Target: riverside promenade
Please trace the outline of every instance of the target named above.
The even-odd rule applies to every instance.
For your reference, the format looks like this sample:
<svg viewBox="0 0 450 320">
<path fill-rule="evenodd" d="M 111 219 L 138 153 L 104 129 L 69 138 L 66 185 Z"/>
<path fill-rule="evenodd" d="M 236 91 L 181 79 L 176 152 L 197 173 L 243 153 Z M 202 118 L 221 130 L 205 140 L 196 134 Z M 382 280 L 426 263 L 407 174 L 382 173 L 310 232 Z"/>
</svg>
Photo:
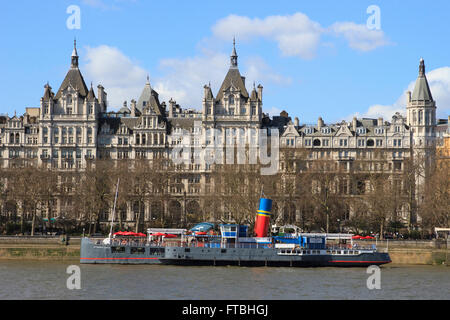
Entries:
<svg viewBox="0 0 450 320">
<path fill-rule="evenodd" d="M 0 260 L 45 260 L 54 261 L 79 260 L 81 237 L 70 237 L 68 246 L 62 242 L 59 236 L 51 237 L 33 236 L 0 236 Z M 450 265 L 450 246 L 446 244 L 445 240 L 386 240 L 380 241 L 354 240 L 355 243 L 361 246 L 376 244 L 379 251 L 388 251 L 392 260 L 392 264 L 407 265 L 440 265 L 445 264 Z"/>
</svg>

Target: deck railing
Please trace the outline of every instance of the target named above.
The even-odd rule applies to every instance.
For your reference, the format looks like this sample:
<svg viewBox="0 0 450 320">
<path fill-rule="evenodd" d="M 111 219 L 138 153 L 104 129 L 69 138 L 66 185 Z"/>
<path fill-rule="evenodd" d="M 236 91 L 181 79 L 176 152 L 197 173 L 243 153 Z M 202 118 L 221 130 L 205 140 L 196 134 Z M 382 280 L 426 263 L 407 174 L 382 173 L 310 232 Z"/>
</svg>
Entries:
<svg viewBox="0 0 450 320">
<path fill-rule="evenodd" d="M 89 238 L 90 242 L 96 245 L 117 246 L 148 247 L 146 246 L 155 247 L 175 247 L 198 248 L 208 248 L 206 249 L 215 248 L 227 249 L 246 248 L 259 249 L 275 247 L 274 244 L 262 243 L 250 243 L 246 242 L 236 243 L 207 242 L 199 241 L 183 241 L 179 240 L 161 241 L 153 241 L 149 242 L 148 240 L 120 239 L 112 238 L 110 244 L 103 244 L 104 239 L 94 238 Z M 348 245 L 326 245 L 325 249 L 334 251 L 341 250 L 376 250 L 376 245 L 363 246 L 346 244 Z M 320 249 L 303 247 L 300 249 L 313 250 L 318 250 Z"/>
</svg>

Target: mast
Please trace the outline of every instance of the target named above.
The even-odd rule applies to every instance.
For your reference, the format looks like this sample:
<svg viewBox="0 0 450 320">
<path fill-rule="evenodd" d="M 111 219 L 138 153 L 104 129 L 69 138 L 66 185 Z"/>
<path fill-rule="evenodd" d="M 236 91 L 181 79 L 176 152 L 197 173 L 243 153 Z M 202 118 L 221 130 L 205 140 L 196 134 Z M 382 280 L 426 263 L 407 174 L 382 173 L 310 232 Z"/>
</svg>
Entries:
<svg viewBox="0 0 450 320">
<path fill-rule="evenodd" d="M 111 239 L 113 228 L 115 212 L 117 198 L 118 194 L 118 190 L 120 179 L 119 177 L 117 182 L 116 189 L 116 190 L 114 203 L 112 217 L 111 227 L 110 228 L 109 239 Z"/>
</svg>

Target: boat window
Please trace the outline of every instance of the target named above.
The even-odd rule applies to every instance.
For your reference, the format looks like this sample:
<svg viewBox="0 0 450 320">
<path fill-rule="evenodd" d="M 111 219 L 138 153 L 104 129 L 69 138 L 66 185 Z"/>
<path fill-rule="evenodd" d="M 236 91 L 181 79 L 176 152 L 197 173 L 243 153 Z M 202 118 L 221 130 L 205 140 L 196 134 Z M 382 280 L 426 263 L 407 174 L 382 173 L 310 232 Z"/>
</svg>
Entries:
<svg viewBox="0 0 450 320">
<path fill-rule="evenodd" d="M 111 253 L 125 253 L 125 247 L 111 247 Z"/>
<path fill-rule="evenodd" d="M 331 254 L 331 250 L 327 250 L 326 252 L 327 254 Z"/>
<path fill-rule="evenodd" d="M 164 248 L 150 248 L 150 255 L 159 255 L 163 253 L 164 253 L 165 249 L 164 251 Z"/>
<path fill-rule="evenodd" d="M 139 247 L 132 247 L 130 251 L 132 255 L 133 254 L 145 254 L 145 248 Z"/>
<path fill-rule="evenodd" d="M 190 252 L 190 248 L 185 248 L 185 252 Z"/>
<path fill-rule="evenodd" d="M 344 250 L 344 254 L 347 254 L 349 252 L 345 251 Z"/>
<path fill-rule="evenodd" d="M 226 249 L 221 249 L 221 253 L 226 253 Z"/>
<path fill-rule="evenodd" d="M 310 250 L 307 250 L 306 253 L 309 254 L 310 254 Z"/>
<path fill-rule="evenodd" d="M 337 251 L 337 254 L 341 254 L 341 251 Z"/>
<path fill-rule="evenodd" d="M 336 254 L 336 251 L 334 250 L 333 249 L 332 254 Z"/>
</svg>

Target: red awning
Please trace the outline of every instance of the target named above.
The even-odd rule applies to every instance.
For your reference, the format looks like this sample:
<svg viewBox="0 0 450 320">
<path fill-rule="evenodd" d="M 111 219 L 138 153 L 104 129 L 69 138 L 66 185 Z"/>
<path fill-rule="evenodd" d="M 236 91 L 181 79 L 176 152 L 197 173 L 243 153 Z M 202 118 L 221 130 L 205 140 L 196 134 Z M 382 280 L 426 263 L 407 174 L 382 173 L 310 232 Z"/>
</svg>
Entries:
<svg viewBox="0 0 450 320">
<path fill-rule="evenodd" d="M 158 232 L 156 233 L 150 235 L 152 236 L 165 236 L 166 234 Z"/>
<path fill-rule="evenodd" d="M 376 239 L 374 237 L 370 236 L 365 236 L 367 237 L 363 237 L 360 239 Z"/>
<path fill-rule="evenodd" d="M 362 237 L 360 235 L 356 235 L 352 237 L 352 239 L 357 240 L 357 239 L 361 239 Z"/>
<path fill-rule="evenodd" d="M 145 237 L 146 235 L 142 233 L 138 233 L 127 231 L 121 231 L 114 233 L 114 235 L 125 236 L 138 236 L 143 237 L 141 236 Z"/>
<path fill-rule="evenodd" d="M 207 235 L 207 232 L 196 232 L 195 235 Z"/>
<path fill-rule="evenodd" d="M 176 238 L 177 236 L 178 235 L 170 234 L 165 234 L 165 237 L 168 238 Z"/>
</svg>

